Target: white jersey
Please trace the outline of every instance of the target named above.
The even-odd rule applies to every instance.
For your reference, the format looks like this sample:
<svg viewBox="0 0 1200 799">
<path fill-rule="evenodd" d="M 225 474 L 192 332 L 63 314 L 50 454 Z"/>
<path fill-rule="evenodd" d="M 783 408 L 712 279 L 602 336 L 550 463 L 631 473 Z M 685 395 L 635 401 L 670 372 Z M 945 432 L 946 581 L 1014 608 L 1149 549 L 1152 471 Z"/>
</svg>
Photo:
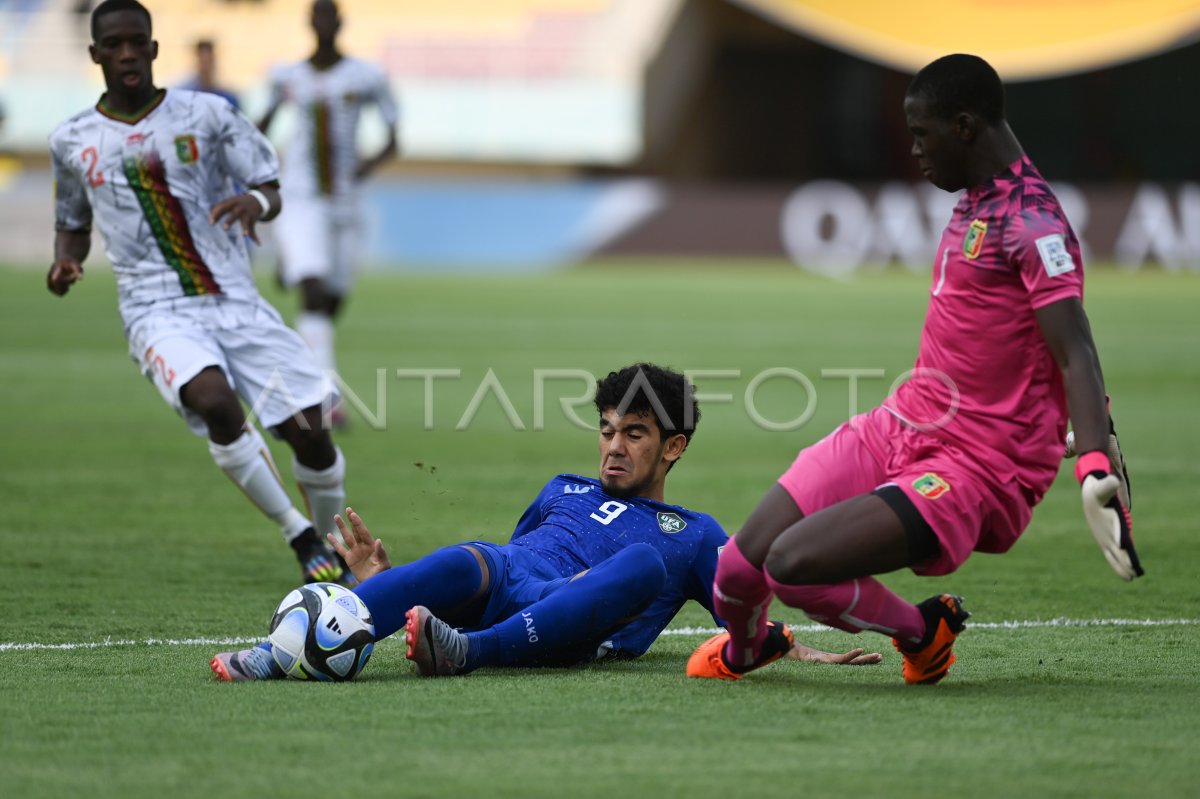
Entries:
<svg viewBox="0 0 1200 799">
<path fill-rule="evenodd" d="M 356 182 L 355 173 L 358 164 L 357 131 L 361 110 L 368 103 L 376 104 L 389 129 L 397 125 L 398 113 L 386 76 L 380 69 L 362 60 L 345 57 L 329 68 L 317 69 L 308 60 L 276 68 L 271 74 L 271 107 L 286 102 L 292 103 L 298 112 L 291 136 L 284 149 L 283 184 L 288 194 L 310 197 L 345 197 L 351 193 Z"/>
<path fill-rule="evenodd" d="M 269 141 L 225 99 L 214 95 L 174 89 L 162 91 L 153 103 L 135 116 L 123 118 L 98 105 L 58 125 L 50 137 L 55 186 L 56 229 L 90 231 L 94 216 L 118 281 L 119 309 L 127 327 L 141 315 L 197 295 L 223 295 L 232 299 L 257 301 L 259 295 L 252 276 L 245 237 L 237 224 L 227 231 L 207 219 L 213 205 L 235 194 L 234 181 L 248 187 L 278 179 L 278 159 Z"/>
</svg>

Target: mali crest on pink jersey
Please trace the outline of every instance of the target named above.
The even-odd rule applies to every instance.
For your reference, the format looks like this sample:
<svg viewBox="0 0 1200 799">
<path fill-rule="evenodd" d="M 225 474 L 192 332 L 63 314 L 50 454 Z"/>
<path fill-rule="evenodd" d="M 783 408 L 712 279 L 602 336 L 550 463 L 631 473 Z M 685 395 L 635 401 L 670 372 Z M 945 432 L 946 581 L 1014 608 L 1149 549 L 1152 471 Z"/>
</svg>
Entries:
<svg viewBox="0 0 1200 799">
<path fill-rule="evenodd" d="M 950 485 L 938 475 L 934 473 L 926 473 L 913 482 L 913 488 L 924 497 L 934 501 L 950 491 Z"/>
<path fill-rule="evenodd" d="M 964 256 L 968 259 L 973 260 L 978 257 L 982 249 L 983 243 L 988 227 L 987 223 L 979 219 L 975 219 L 971 223 L 964 238 L 963 249 Z"/>
</svg>

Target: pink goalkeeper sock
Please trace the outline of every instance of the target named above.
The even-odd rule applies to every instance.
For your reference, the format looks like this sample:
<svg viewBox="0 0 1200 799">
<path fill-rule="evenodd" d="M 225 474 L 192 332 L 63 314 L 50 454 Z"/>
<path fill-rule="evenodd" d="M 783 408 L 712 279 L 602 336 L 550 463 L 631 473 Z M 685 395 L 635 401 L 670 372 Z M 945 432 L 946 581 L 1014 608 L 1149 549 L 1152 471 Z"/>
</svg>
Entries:
<svg viewBox="0 0 1200 799">
<path fill-rule="evenodd" d="M 767 634 L 767 611 L 771 595 L 763 570 L 752 565 L 739 550 L 735 539 L 730 539 L 722 551 L 718 562 L 713 589 L 715 612 L 726 624 L 731 636 L 725 651 L 726 660 L 734 667 L 753 664 L 756 654 Z"/>
<path fill-rule="evenodd" d="M 766 573 L 766 580 L 776 595 L 789 606 L 798 608 L 814 620 L 851 633 L 872 630 L 915 643 L 921 640 L 925 631 L 925 622 L 918 608 L 904 600 L 873 578 L 867 577 L 830 585 L 790 585 L 777 582 Z"/>
</svg>

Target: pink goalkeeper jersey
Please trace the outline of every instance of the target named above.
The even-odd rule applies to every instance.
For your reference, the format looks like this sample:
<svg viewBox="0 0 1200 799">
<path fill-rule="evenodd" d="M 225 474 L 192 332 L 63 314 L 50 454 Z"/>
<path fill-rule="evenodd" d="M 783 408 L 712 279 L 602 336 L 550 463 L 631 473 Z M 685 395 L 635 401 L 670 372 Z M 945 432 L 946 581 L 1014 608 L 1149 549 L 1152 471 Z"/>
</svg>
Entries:
<svg viewBox="0 0 1200 799">
<path fill-rule="evenodd" d="M 1006 169 L 962 195 L 941 238 L 934 264 L 931 296 L 913 377 L 885 401 L 885 407 L 904 421 L 963 448 L 1000 481 L 1015 480 L 1025 488 L 1032 505 L 1040 501 L 1054 479 L 1063 456 L 1067 413 L 1062 377 L 1036 320 L 1034 310 L 1068 298 L 1082 298 L 1083 276 L 1079 243 L 1050 187 L 1027 157 L 1023 156 Z"/>
</svg>

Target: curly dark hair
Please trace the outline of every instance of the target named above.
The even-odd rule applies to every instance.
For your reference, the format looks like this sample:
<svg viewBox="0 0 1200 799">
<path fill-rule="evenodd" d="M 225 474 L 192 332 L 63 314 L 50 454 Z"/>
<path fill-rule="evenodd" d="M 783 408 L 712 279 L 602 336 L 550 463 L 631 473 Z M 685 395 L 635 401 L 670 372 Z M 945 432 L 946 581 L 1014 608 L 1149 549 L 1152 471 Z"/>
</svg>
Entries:
<svg viewBox="0 0 1200 799">
<path fill-rule="evenodd" d="M 690 442 L 700 418 L 700 411 L 695 396 L 695 388 L 684 375 L 667 368 L 648 363 L 638 363 L 610 373 L 598 382 L 594 403 L 600 415 L 611 408 L 622 414 L 653 415 L 663 439 L 680 433 Z"/>
<path fill-rule="evenodd" d="M 993 126 L 1005 120 L 1005 93 L 1001 79 L 993 67 L 980 57 L 966 54 L 952 54 L 940 58 L 923 67 L 914 77 L 906 91 L 909 97 L 924 97 L 930 101 L 932 112 L 939 118 L 948 119 L 961 112 L 976 113 Z"/>
<path fill-rule="evenodd" d="M 148 31 L 152 29 L 151 15 L 148 9 L 137 0 L 105 0 L 92 11 L 90 23 L 92 40 L 97 41 L 99 27 L 98 22 L 99 18 L 107 14 L 120 11 L 135 11 L 143 15 L 146 21 Z"/>
</svg>

